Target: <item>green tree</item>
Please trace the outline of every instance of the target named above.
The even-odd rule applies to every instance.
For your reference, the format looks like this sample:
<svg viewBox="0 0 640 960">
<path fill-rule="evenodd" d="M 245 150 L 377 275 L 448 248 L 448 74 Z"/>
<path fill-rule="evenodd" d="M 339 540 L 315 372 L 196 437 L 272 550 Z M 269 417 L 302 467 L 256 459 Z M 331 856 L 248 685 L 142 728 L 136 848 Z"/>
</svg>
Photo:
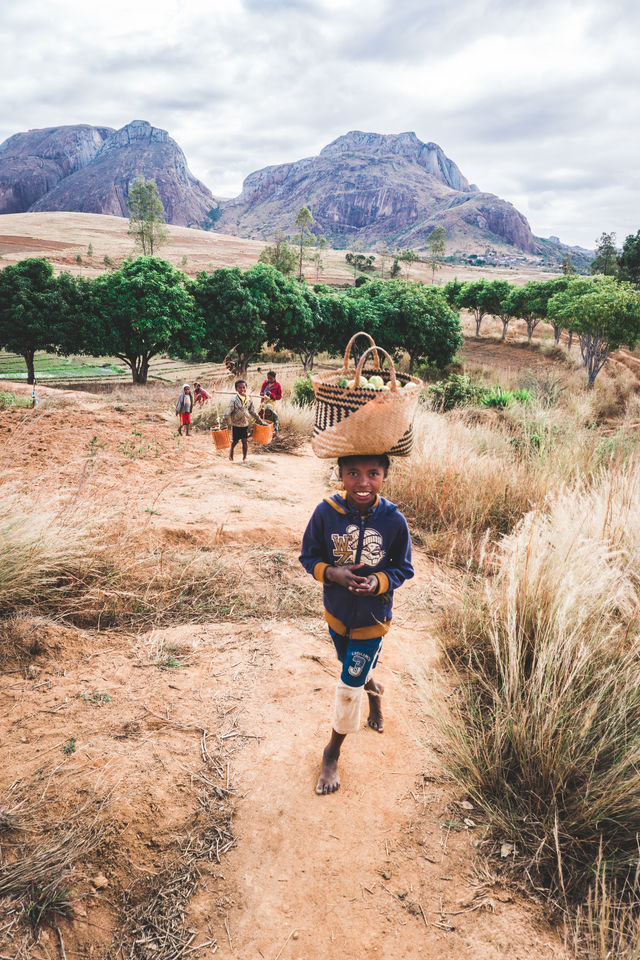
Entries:
<svg viewBox="0 0 640 960">
<path fill-rule="evenodd" d="M 408 281 L 411 269 L 416 262 L 420 259 L 413 249 L 407 249 L 398 254 L 397 261 L 403 265 L 405 273 L 404 279 Z"/>
<path fill-rule="evenodd" d="M 295 234 L 293 239 L 298 248 L 298 279 L 303 279 L 303 260 L 305 256 L 305 252 L 311 242 L 312 238 L 311 227 L 314 223 L 314 219 L 310 210 L 307 206 L 303 206 L 298 213 L 295 222 L 295 226 L 298 227 L 299 232 Z"/>
<path fill-rule="evenodd" d="M 322 251 L 326 250 L 328 244 L 326 238 L 321 235 L 317 235 L 314 237 L 313 246 L 314 252 L 311 257 L 311 260 L 315 268 L 315 279 L 317 284 L 319 281 L 319 274 L 323 271 L 324 267 L 322 255 Z"/>
<path fill-rule="evenodd" d="M 32 385 L 35 379 L 34 362 L 35 352 L 45 350 L 53 353 L 56 338 L 55 325 L 60 315 L 61 303 L 51 264 L 43 258 L 28 258 L 8 267 L 0 272 L 0 347 L 23 356 L 27 369 L 27 382 Z"/>
<path fill-rule="evenodd" d="M 432 282 L 435 282 L 435 274 L 437 270 L 441 268 L 446 252 L 446 230 L 444 226 L 436 226 L 431 232 L 427 240 L 428 254 L 427 263 L 431 266 L 432 272 Z"/>
<path fill-rule="evenodd" d="M 202 229 L 209 231 L 215 230 L 217 223 L 222 216 L 223 212 L 222 204 L 216 202 L 216 205 L 209 209 L 201 225 Z"/>
<path fill-rule="evenodd" d="M 382 242 L 376 249 L 380 264 L 380 278 L 385 279 L 385 273 L 386 265 L 389 260 L 393 261 L 393 253 L 386 242 Z"/>
<path fill-rule="evenodd" d="M 513 314 L 511 311 L 511 296 L 513 288 L 511 284 L 505 280 L 496 280 L 487 282 L 486 297 L 487 313 L 501 320 L 502 326 L 501 340 L 505 342 L 508 325 L 513 318 Z"/>
<path fill-rule="evenodd" d="M 168 240 L 168 231 L 165 223 L 163 206 L 156 183 L 153 179 L 146 181 L 143 177 L 139 177 L 130 185 L 127 200 L 127 205 L 130 215 L 128 232 L 134 239 L 143 256 L 153 256 L 155 251 Z"/>
<path fill-rule="evenodd" d="M 567 276 L 574 275 L 576 272 L 574 267 L 572 261 L 571 253 L 569 251 L 562 261 L 561 267 L 563 275 Z"/>
<path fill-rule="evenodd" d="M 354 286 L 358 280 L 358 275 L 367 272 L 372 272 L 374 268 L 375 255 L 366 255 L 362 253 L 354 253 L 348 252 L 345 257 L 345 261 L 354 269 Z"/>
<path fill-rule="evenodd" d="M 525 321 L 527 329 L 528 342 L 531 343 L 533 333 L 540 322 L 547 318 L 547 302 L 549 298 L 551 289 L 543 282 L 531 281 L 520 287 L 514 286 L 509 296 L 508 311 L 511 315 Z"/>
<path fill-rule="evenodd" d="M 618 271 L 618 255 L 615 243 L 616 236 L 614 232 L 609 233 L 603 232 L 596 242 L 596 254 L 590 268 L 592 274 L 601 274 L 607 276 L 616 276 Z"/>
<path fill-rule="evenodd" d="M 464 284 L 461 280 L 460 282 L 456 276 L 454 279 L 446 283 L 443 288 L 443 293 L 449 305 L 454 308 L 457 306 L 457 298 Z"/>
<path fill-rule="evenodd" d="M 493 301 L 492 293 L 489 287 L 489 283 L 485 278 L 464 283 L 458 291 L 455 302 L 458 307 L 469 310 L 473 314 L 475 323 L 475 336 L 479 338 L 481 325 L 484 316 L 491 312 Z"/>
<path fill-rule="evenodd" d="M 640 295 L 630 283 L 616 282 L 614 278 L 603 277 L 594 281 L 577 279 L 570 282 L 566 290 L 558 294 L 550 300 L 549 311 L 572 327 L 579 336 L 583 363 L 587 372 L 589 389 L 593 387 L 596 378 L 612 351 L 624 345 L 632 349 L 640 339 Z"/>
<path fill-rule="evenodd" d="M 459 316 L 448 304 L 442 290 L 419 283 L 408 284 L 397 280 L 384 282 L 376 280 L 362 288 L 363 296 L 369 298 L 378 315 L 375 327 L 375 340 L 392 354 L 397 354 L 399 350 L 405 350 L 409 356 L 409 372 L 413 373 L 416 363 L 432 363 L 439 367 L 443 367 L 452 360 L 463 341 L 460 325 Z"/>
<path fill-rule="evenodd" d="M 274 237 L 271 245 L 266 246 L 260 255 L 258 262 L 270 265 L 272 266 L 285 276 L 291 275 L 294 271 L 296 264 L 297 256 L 294 250 L 292 250 L 287 239 L 281 230 Z"/>
<path fill-rule="evenodd" d="M 201 345 L 203 331 L 198 319 L 194 318 L 195 304 L 187 285 L 188 281 L 184 274 L 162 259 L 148 256 L 125 262 L 119 270 L 99 276 L 94 282 L 96 324 L 87 334 L 88 352 L 116 356 L 130 367 L 133 383 L 146 384 L 150 360 L 159 354 L 187 357 Z"/>
<path fill-rule="evenodd" d="M 395 279 L 399 277 L 401 273 L 401 269 L 399 260 L 399 256 L 395 256 L 392 265 L 390 269 L 390 278 Z"/>
<path fill-rule="evenodd" d="M 640 230 L 634 235 L 628 235 L 623 244 L 621 252 L 618 259 L 619 269 L 619 279 L 633 283 L 636 287 L 640 287 Z"/>
<path fill-rule="evenodd" d="M 193 288 L 193 292 L 198 316 L 204 328 L 205 356 L 209 361 L 220 362 L 233 351 L 236 356 L 234 371 L 238 376 L 246 376 L 247 367 L 252 358 L 260 352 L 264 344 L 266 337 L 259 309 L 252 296 L 241 270 L 236 267 L 231 269 L 220 268 L 210 273 L 202 272 L 197 275 Z M 282 278 L 282 274 L 271 266 L 258 264 L 257 269 L 271 270 Z"/>
</svg>

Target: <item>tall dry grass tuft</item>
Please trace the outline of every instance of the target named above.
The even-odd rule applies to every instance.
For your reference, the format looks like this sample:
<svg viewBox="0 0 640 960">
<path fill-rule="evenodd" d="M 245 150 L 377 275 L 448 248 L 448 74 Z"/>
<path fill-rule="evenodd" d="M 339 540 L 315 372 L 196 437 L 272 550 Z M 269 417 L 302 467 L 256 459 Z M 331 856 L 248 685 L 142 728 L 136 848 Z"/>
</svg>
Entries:
<svg viewBox="0 0 640 960">
<path fill-rule="evenodd" d="M 639 859 L 640 815 L 640 647 L 637 561 L 640 548 L 640 466 L 633 464 L 599 475 L 592 485 L 580 484 L 562 489 L 544 508 L 530 512 L 497 549 L 495 577 L 450 620 L 442 620 L 442 639 L 453 659 L 459 685 L 458 696 L 445 723 L 452 772 L 486 814 L 496 839 L 515 844 L 515 861 L 537 888 L 544 888 L 564 908 L 586 897 L 601 874 L 609 892 L 634 890 Z"/>
<path fill-rule="evenodd" d="M 468 409 L 456 410 L 444 415 L 420 408 L 415 423 L 416 441 L 411 457 L 394 461 L 384 492 L 404 509 L 422 534 L 428 550 L 450 562 L 476 566 L 492 553 L 492 544 L 498 537 L 509 533 L 528 511 L 545 503 L 562 485 L 585 477 L 588 483 L 605 466 L 614 468 L 632 458 L 638 446 L 637 432 L 623 423 L 615 433 L 605 435 L 561 410 L 548 409 L 543 403 L 515 404 L 503 411 Z"/>
<path fill-rule="evenodd" d="M 131 518 L 101 504 L 88 486 L 66 506 L 50 501 L 28 503 L 6 493 L 6 487 L 0 486 L 0 621 L 26 610 L 33 614 L 49 615 L 83 627 L 101 627 L 152 623 L 156 625 L 190 620 L 198 621 L 274 615 L 282 607 L 293 616 L 308 609 L 308 591 L 290 576 L 277 579 L 245 551 L 224 549 L 215 542 L 200 546 L 169 547 L 148 522 L 131 522 Z M 0 647 L 6 632 L 0 630 Z"/>
</svg>

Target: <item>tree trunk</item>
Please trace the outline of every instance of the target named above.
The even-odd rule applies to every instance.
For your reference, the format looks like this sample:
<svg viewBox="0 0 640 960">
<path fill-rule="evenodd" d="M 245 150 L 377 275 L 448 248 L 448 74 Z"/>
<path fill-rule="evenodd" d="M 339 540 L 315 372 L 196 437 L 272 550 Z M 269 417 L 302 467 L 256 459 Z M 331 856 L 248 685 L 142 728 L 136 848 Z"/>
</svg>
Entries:
<svg viewBox="0 0 640 960">
<path fill-rule="evenodd" d="M 132 382 L 136 384 L 146 385 L 147 381 L 149 365 L 149 357 L 131 357 L 125 358 L 125 362 L 129 365 L 132 372 Z"/>
<path fill-rule="evenodd" d="M 554 334 L 554 345 L 557 347 L 559 344 L 561 333 L 562 327 L 553 324 Z"/>
<path fill-rule="evenodd" d="M 27 384 L 34 384 L 35 380 L 34 361 L 35 350 L 26 350 L 23 355 L 27 369 Z"/>
<path fill-rule="evenodd" d="M 568 345 L 568 351 L 570 351 L 572 346 L 573 336 L 573 330 L 569 330 Z"/>
<path fill-rule="evenodd" d="M 479 338 L 480 334 L 481 323 L 484 315 L 477 312 L 475 314 L 475 324 L 476 330 L 475 334 L 476 338 Z"/>
<path fill-rule="evenodd" d="M 502 333 L 501 340 L 504 341 L 506 340 L 506 336 L 507 328 L 511 318 L 505 318 L 501 318 L 502 326 Z"/>
<path fill-rule="evenodd" d="M 309 372 L 313 369 L 315 356 L 315 352 L 311 351 L 301 351 L 299 355 L 305 373 Z"/>
</svg>

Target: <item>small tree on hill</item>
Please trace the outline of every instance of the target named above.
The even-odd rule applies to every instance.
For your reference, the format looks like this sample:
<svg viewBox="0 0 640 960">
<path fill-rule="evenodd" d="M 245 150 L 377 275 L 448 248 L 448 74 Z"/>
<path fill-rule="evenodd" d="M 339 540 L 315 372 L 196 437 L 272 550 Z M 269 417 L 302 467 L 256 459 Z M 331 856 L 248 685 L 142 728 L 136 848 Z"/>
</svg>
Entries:
<svg viewBox="0 0 640 960">
<path fill-rule="evenodd" d="M 264 248 L 257 262 L 271 265 L 285 276 L 289 276 L 294 272 L 297 260 L 296 252 L 292 250 L 287 239 L 281 230 L 274 236 L 272 244 Z"/>
<path fill-rule="evenodd" d="M 592 274 L 601 274 L 607 276 L 616 276 L 618 271 L 618 256 L 615 244 L 616 236 L 614 232 L 609 233 L 603 232 L 596 242 L 596 254 L 590 268 Z"/>
<path fill-rule="evenodd" d="M 397 259 L 403 266 L 405 273 L 404 279 L 408 281 L 412 266 L 420 259 L 413 249 L 406 249 L 398 255 Z"/>
<path fill-rule="evenodd" d="M 298 248 L 298 279 L 303 279 L 303 260 L 305 256 L 305 252 L 311 242 L 312 235 L 311 230 L 314 220 L 309 207 L 303 206 L 299 211 L 295 221 L 295 226 L 300 230 L 293 238 Z"/>
<path fill-rule="evenodd" d="M 427 240 L 428 254 L 427 262 L 430 266 L 432 270 L 432 282 L 435 282 L 435 274 L 437 270 L 441 268 L 446 252 L 446 229 L 442 226 L 437 226 L 432 231 Z"/>
<path fill-rule="evenodd" d="M 128 235 L 133 236 L 136 244 L 143 256 L 153 256 L 155 251 L 168 240 L 168 232 L 165 222 L 163 205 L 154 179 L 147 181 L 142 177 L 138 177 L 131 185 L 128 192 L 127 204 L 130 214 Z"/>
</svg>

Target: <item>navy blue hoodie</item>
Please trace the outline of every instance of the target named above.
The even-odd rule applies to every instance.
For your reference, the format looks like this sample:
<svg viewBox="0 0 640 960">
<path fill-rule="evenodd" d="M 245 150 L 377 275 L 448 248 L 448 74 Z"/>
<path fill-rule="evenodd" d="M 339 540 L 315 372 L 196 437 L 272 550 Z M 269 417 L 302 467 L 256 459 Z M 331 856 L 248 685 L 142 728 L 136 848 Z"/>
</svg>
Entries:
<svg viewBox="0 0 640 960">
<path fill-rule="evenodd" d="M 306 571 L 324 584 L 325 616 L 330 627 L 339 634 L 357 639 L 372 639 L 388 632 L 392 615 L 393 590 L 414 575 L 411 559 L 411 543 L 406 520 L 395 504 L 378 496 L 369 513 L 363 517 L 357 509 L 352 509 L 343 496 L 337 494 L 323 500 L 315 509 L 303 537 L 300 561 Z M 363 576 L 376 575 L 380 586 L 374 595 L 358 595 L 335 583 L 325 581 L 325 572 L 328 566 L 341 566 L 357 563 L 365 564 L 356 572 Z"/>
</svg>

